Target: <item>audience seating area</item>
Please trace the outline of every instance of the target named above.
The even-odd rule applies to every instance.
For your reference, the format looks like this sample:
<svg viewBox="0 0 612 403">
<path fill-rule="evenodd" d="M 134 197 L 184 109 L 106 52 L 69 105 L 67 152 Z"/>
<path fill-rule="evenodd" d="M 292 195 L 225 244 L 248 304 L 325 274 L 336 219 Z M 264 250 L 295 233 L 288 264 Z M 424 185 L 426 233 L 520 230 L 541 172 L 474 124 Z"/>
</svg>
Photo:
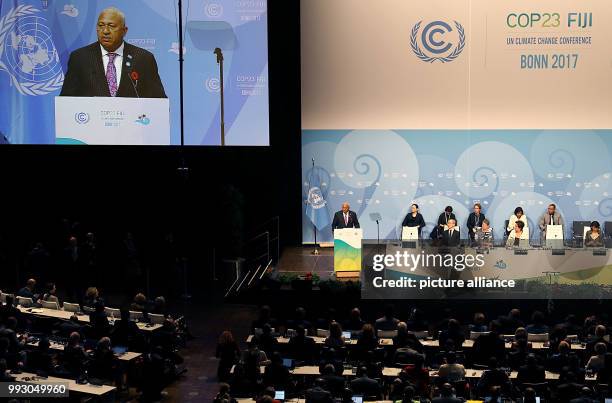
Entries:
<svg viewBox="0 0 612 403">
<path fill-rule="evenodd" d="M 488 318 L 484 312 L 474 312 L 472 321 L 463 324 L 451 314 L 441 320 L 430 322 L 424 312 L 416 306 L 403 316 L 389 304 L 381 317 L 363 318 L 358 308 L 340 315 L 334 311 L 309 313 L 301 306 L 291 315 L 276 318 L 269 306 L 262 307 L 260 317 L 253 322 L 249 336 L 243 341 L 235 340 L 231 330 L 225 331 L 220 337 L 217 349 L 220 390 L 215 402 L 245 401 L 269 402 L 287 400 L 314 402 L 346 401 L 457 402 L 471 400 L 493 402 L 601 402 L 612 396 L 609 387 L 612 376 L 612 347 L 610 343 L 610 325 L 605 315 L 568 316 L 557 323 L 551 322 L 543 312 L 537 311 L 526 313 L 514 308 L 506 315 Z"/>
<path fill-rule="evenodd" d="M 141 401 L 156 401 L 161 399 L 163 389 L 170 384 L 184 371 L 179 350 L 185 346 L 187 330 L 185 320 L 179 315 L 171 315 L 167 312 L 163 296 L 150 301 L 142 294 L 136 295 L 131 305 L 119 308 L 106 306 L 105 301 L 95 287 L 88 288 L 81 301 L 61 302 L 57 297 L 55 284 L 47 284 L 44 291 L 39 293 L 34 279 L 29 279 L 25 287 L 14 293 L 0 292 L 0 381 L 28 382 L 45 382 L 61 380 L 67 382 L 71 394 L 98 396 L 105 395 L 107 400 L 113 401 L 136 397 Z"/>
</svg>

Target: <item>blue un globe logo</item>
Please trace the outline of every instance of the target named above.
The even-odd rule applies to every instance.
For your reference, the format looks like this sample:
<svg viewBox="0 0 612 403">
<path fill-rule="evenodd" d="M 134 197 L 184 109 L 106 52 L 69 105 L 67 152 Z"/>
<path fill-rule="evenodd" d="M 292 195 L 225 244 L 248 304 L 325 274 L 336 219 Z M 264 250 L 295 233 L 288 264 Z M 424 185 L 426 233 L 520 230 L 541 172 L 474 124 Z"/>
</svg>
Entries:
<svg viewBox="0 0 612 403">
<path fill-rule="evenodd" d="M 44 18 L 34 16 L 30 16 L 20 20 L 16 30 L 8 35 L 7 41 L 10 44 L 5 44 L 5 48 L 11 50 L 7 55 L 7 59 L 8 65 L 15 74 L 22 80 L 38 82 L 48 81 L 61 72 L 61 66 L 57 52 L 51 38 L 51 33 Z"/>
<path fill-rule="evenodd" d="M 64 76 L 58 53 L 52 39 L 52 34 L 45 19 L 34 14 L 40 11 L 30 6 L 18 6 L 7 13 L 0 21 L 0 61 L 0 70 L 8 71 L 13 83 L 20 92 L 25 95 L 44 95 L 61 88 Z"/>
</svg>

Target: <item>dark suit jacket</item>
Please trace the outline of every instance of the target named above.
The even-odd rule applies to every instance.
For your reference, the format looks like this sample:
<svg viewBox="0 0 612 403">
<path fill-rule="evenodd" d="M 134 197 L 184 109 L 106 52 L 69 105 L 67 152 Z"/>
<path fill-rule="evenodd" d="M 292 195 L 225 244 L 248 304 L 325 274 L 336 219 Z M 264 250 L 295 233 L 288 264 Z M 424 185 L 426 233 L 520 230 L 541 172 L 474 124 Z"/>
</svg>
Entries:
<svg viewBox="0 0 612 403">
<path fill-rule="evenodd" d="M 350 386 L 353 392 L 353 393 L 371 397 L 372 396 L 380 396 L 380 386 L 376 380 L 363 376 L 355 379 L 350 382 Z"/>
<path fill-rule="evenodd" d="M 402 223 L 402 226 L 406 226 L 413 227 L 418 226 L 419 228 L 419 233 L 421 229 L 422 228 L 426 226 L 423 216 L 419 213 L 416 214 L 416 217 L 413 217 L 411 212 L 408 212 Z"/>
<path fill-rule="evenodd" d="M 332 229 L 355 228 L 360 228 L 360 225 L 357 216 L 355 212 L 349 210 L 348 224 L 345 224 L 343 213 L 341 210 L 335 213 L 332 224 Z"/>
<path fill-rule="evenodd" d="M 30 289 L 26 287 L 22 287 L 17 293 L 16 296 L 18 296 L 26 298 L 31 298 L 35 303 L 36 299 L 34 295 Z"/>
<path fill-rule="evenodd" d="M 60 96 L 111 97 L 107 82 L 102 58 L 102 54 L 99 42 L 95 42 L 71 53 L 68 63 L 68 67 Z M 122 71 L 116 97 L 167 98 L 158 73 L 158 68 L 153 53 L 125 42 Z M 137 84 L 130 79 L 131 72 L 137 72 L 139 77 Z M 131 67 L 125 65 L 129 60 Z"/>
<path fill-rule="evenodd" d="M 448 213 L 445 212 L 441 213 L 438 219 L 438 225 L 446 225 L 449 219 L 455 219 L 456 221 L 456 217 L 454 213 L 451 213 L 447 215 L 449 216 L 445 215 Z"/>
<path fill-rule="evenodd" d="M 470 239 L 474 239 L 475 234 L 473 230 L 474 227 L 481 227 L 482 225 L 483 220 L 485 219 L 485 216 L 482 212 L 479 216 L 477 221 L 476 216 L 476 214 L 472 212 L 472 213 L 469 214 L 467 222 L 467 227 L 469 231 L 469 235 Z"/>
<path fill-rule="evenodd" d="M 444 231 L 442 237 L 444 246 L 458 246 L 460 243 L 460 234 L 458 229 L 454 227 L 453 231 L 452 238 L 449 230 Z"/>
<path fill-rule="evenodd" d="M 538 365 L 534 367 L 529 367 L 525 365 L 519 368 L 517 376 L 518 383 L 540 383 L 545 382 L 545 372 L 544 367 Z"/>
<path fill-rule="evenodd" d="M 305 403 L 329 403 L 333 402 L 332 394 L 328 391 L 320 387 L 316 386 L 305 391 Z"/>
</svg>

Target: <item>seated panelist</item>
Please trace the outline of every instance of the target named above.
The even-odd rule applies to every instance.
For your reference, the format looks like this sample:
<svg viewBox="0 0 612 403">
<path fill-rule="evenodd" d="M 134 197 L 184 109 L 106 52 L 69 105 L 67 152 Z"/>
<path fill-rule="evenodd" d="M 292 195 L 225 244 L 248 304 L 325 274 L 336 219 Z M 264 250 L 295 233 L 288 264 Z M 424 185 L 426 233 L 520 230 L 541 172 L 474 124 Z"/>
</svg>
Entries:
<svg viewBox="0 0 612 403">
<path fill-rule="evenodd" d="M 418 204 L 411 204 L 411 210 L 405 217 L 402 223 L 402 227 L 418 227 L 419 239 L 421 230 L 426 224 L 422 214 L 420 214 Z"/>
</svg>

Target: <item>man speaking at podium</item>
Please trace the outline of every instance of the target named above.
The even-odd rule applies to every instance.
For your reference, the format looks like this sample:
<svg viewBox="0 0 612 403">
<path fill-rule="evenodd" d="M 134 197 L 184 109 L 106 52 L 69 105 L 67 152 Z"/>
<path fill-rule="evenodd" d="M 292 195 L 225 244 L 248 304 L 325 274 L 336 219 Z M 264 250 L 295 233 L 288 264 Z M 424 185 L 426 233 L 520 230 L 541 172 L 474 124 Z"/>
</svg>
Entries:
<svg viewBox="0 0 612 403">
<path fill-rule="evenodd" d="M 361 228 L 356 214 L 354 211 L 350 211 L 350 206 L 348 202 L 343 202 L 341 210 L 335 213 L 332 224 L 332 230 L 338 229 L 349 228 Z"/>
<path fill-rule="evenodd" d="M 98 41 L 75 51 L 71 53 L 68 63 L 68 67 L 60 96 L 103 97 L 167 98 L 159 76 L 157 64 L 153 55 L 148 51 L 125 42 L 124 38 L 128 30 L 123 12 L 116 8 L 112 7 L 103 10 L 99 16 L 96 26 Z"/>
</svg>

